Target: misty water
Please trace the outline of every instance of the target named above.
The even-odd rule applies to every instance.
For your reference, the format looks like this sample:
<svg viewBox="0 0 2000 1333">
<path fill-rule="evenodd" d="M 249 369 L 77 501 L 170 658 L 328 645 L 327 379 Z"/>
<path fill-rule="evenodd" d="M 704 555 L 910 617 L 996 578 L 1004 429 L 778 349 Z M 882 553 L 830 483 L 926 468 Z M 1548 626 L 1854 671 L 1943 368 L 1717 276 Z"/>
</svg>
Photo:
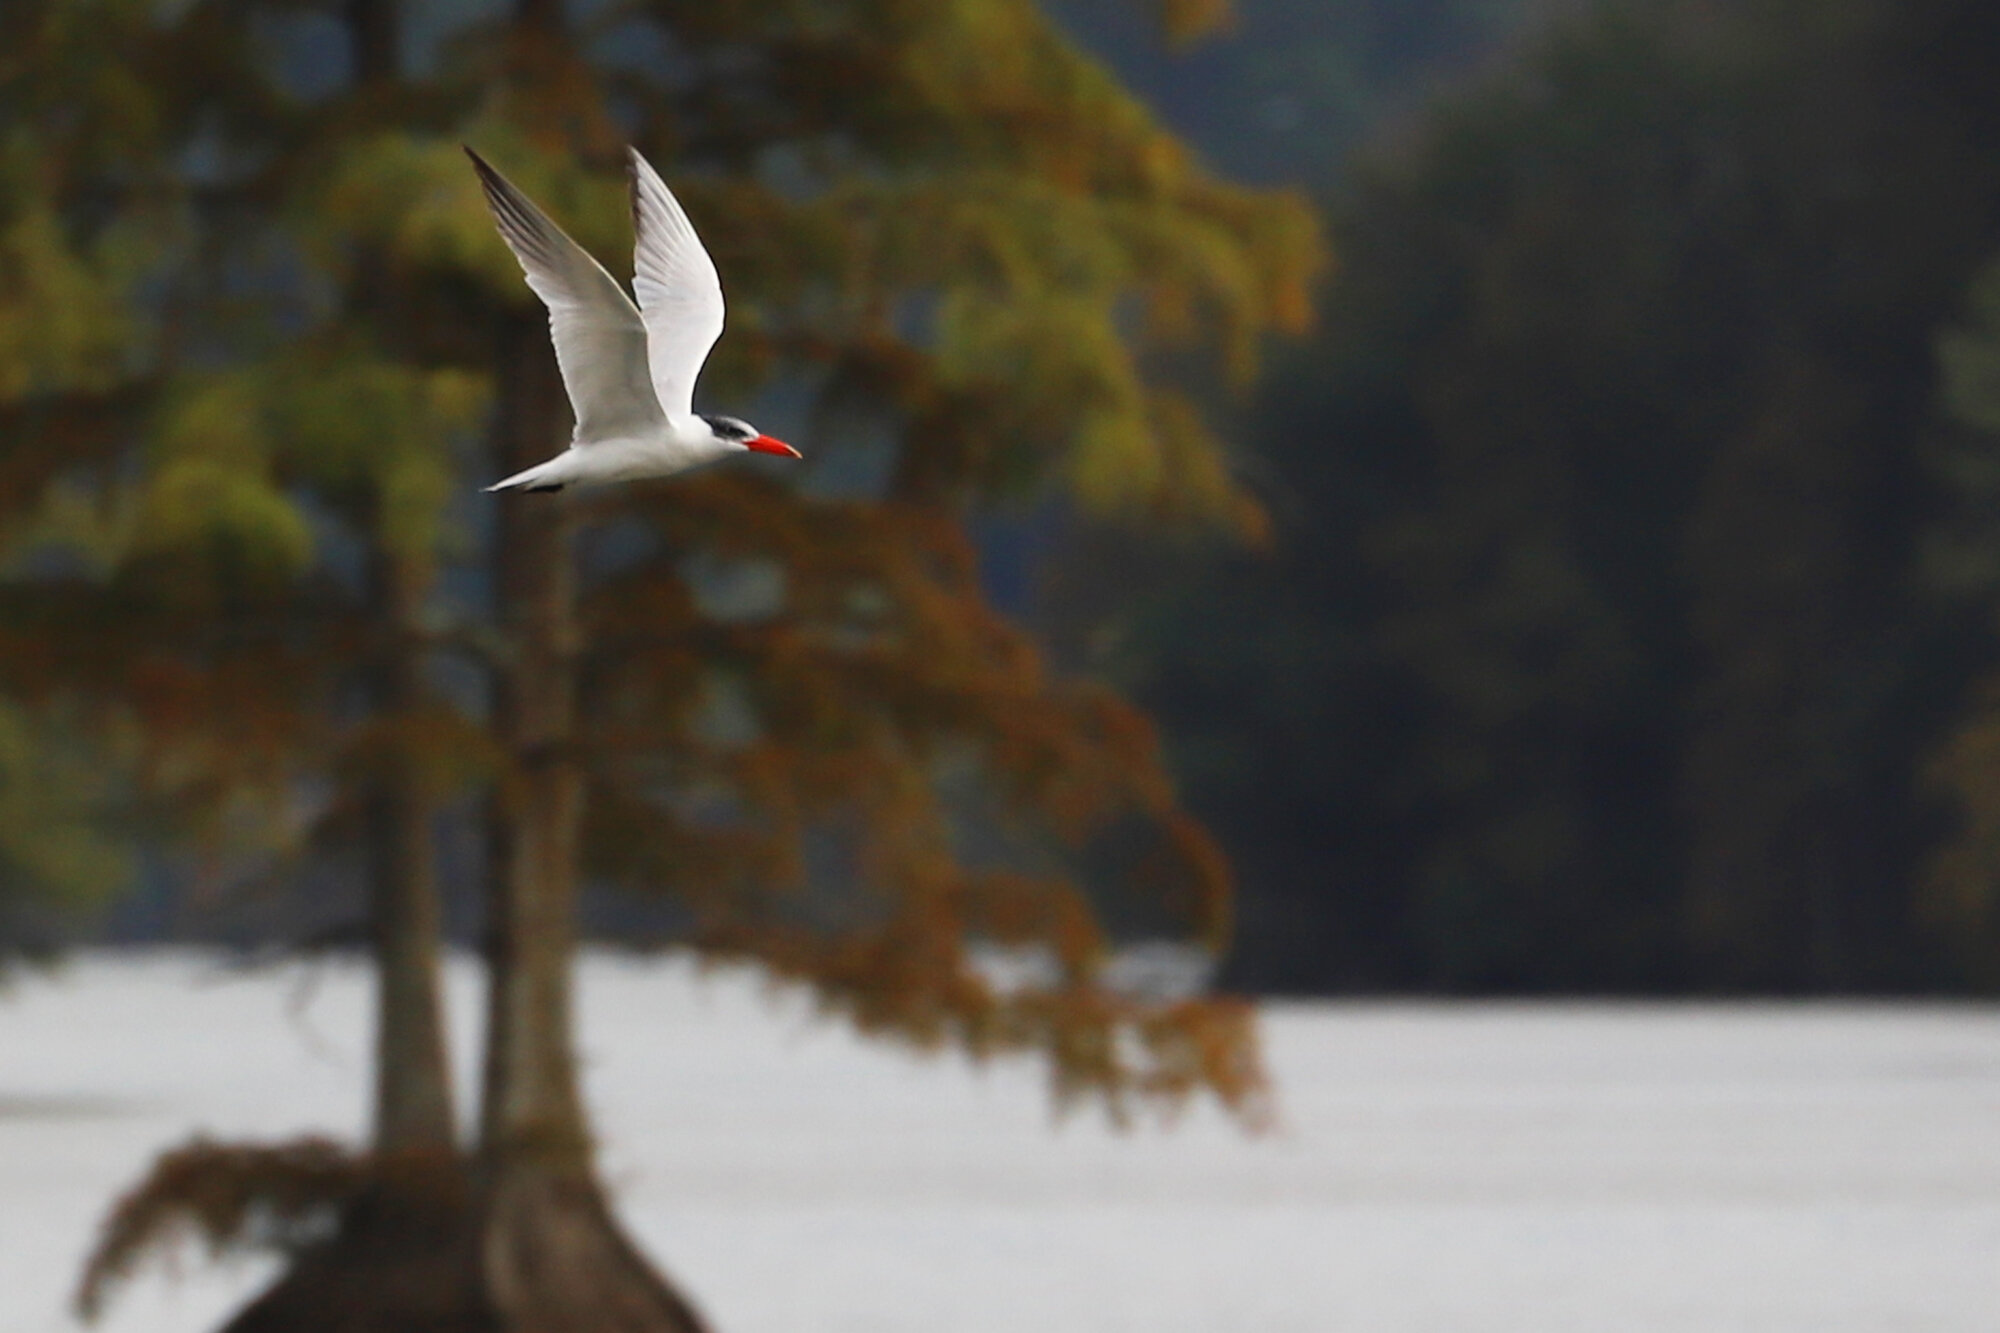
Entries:
<svg viewBox="0 0 2000 1333">
<path fill-rule="evenodd" d="M 1280 1130 L 1250 1139 L 1208 1109 L 1120 1135 L 1091 1113 L 1056 1121 L 1032 1064 L 973 1065 L 868 1045 L 739 974 L 699 975 L 683 962 L 592 957 L 583 968 L 583 1043 L 605 1174 L 631 1227 L 724 1333 L 1299 1333 L 1913 1330 L 1990 1333 L 2000 1326 L 2000 1007 L 1956 1005 L 1272 1005 L 1263 1029 L 1283 1100 Z M 353 1137 L 364 1123 L 368 997 L 364 973 L 343 966 L 236 973 L 213 959 L 178 954 L 85 958 L 0 994 L 0 1333 L 74 1330 L 66 1301 L 96 1221 L 157 1150 L 195 1134 L 268 1139 L 315 1130 Z M 258 1262 L 213 1269 L 190 1250 L 176 1275 L 154 1266 L 123 1290 L 102 1326 L 114 1333 L 210 1330 L 271 1273 Z M 457 965 L 450 986 L 460 1057 L 469 1060 L 476 1028 L 477 973 Z"/>
</svg>

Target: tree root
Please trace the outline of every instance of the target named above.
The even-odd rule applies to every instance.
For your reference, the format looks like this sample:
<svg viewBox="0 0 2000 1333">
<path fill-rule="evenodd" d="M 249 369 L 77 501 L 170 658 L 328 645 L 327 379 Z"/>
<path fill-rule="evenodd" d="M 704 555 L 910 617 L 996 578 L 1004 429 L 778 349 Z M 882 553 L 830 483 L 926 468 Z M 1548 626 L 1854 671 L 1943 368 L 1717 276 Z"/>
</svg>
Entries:
<svg viewBox="0 0 2000 1333">
<path fill-rule="evenodd" d="M 455 1156 L 408 1155 L 390 1159 L 358 1158 L 321 1139 L 267 1147 L 198 1142 L 162 1156 L 151 1175 L 115 1208 L 86 1270 L 77 1308 L 87 1318 L 96 1317 L 111 1290 L 146 1255 L 192 1233 L 203 1237 L 211 1254 L 276 1249 L 290 1256 L 286 1272 L 227 1323 L 221 1333 L 707 1333 L 707 1325 L 627 1239 L 588 1170 L 523 1159 L 493 1167 Z"/>
</svg>

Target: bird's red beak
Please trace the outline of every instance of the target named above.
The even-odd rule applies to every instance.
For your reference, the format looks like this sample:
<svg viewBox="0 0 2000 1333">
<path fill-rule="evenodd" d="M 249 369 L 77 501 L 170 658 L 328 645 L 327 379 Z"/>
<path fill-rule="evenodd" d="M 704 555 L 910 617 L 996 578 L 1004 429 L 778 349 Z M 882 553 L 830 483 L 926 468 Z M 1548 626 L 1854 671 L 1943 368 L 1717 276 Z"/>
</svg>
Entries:
<svg viewBox="0 0 2000 1333">
<path fill-rule="evenodd" d="M 795 459 L 803 457 L 796 449 L 784 442 L 769 436 L 760 434 L 746 442 L 747 449 L 756 452 L 790 457 Z"/>
</svg>

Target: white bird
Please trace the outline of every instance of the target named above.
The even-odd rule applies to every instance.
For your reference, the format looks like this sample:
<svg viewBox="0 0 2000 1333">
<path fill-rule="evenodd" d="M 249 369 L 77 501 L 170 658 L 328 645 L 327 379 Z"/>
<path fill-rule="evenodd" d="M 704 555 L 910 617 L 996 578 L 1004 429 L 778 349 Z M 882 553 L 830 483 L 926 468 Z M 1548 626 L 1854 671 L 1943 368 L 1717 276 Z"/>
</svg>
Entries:
<svg viewBox="0 0 2000 1333">
<path fill-rule="evenodd" d="M 628 149 L 635 238 L 635 304 L 616 280 L 515 187 L 467 146 L 500 233 L 523 267 L 528 284 L 548 308 L 555 353 L 576 420 L 572 440 L 566 452 L 484 489 L 491 491 L 548 491 L 665 476 L 742 451 L 800 457 L 798 451 L 734 417 L 699 415 L 692 410 L 693 385 L 724 324 L 724 300 L 717 270 L 680 205 L 661 178 L 636 150 Z"/>
</svg>

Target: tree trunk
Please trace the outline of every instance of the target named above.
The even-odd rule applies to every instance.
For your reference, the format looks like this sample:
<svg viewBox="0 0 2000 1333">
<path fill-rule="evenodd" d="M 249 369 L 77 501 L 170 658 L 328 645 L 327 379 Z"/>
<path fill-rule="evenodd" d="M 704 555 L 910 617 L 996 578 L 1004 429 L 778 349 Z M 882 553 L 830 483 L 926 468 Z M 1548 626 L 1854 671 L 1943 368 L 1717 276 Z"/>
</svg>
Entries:
<svg viewBox="0 0 2000 1333">
<path fill-rule="evenodd" d="M 511 753 L 515 772 L 503 796 L 492 885 L 489 1020 L 479 1157 L 482 1223 L 480 1262 L 484 1291 L 503 1328 L 529 1333 L 706 1333 L 702 1320 L 630 1243 L 614 1219 L 596 1179 L 572 1043 L 571 977 L 584 784 L 576 748 L 576 698 L 579 633 L 575 619 L 574 518 L 567 494 L 500 496 L 495 588 L 506 642 L 496 727 Z M 571 412 L 540 311 L 508 321 L 499 350 L 498 464 L 502 475 L 530 467 L 566 446 Z M 566 41 L 561 0 L 516 0 L 516 19 L 546 53 Z"/>
<path fill-rule="evenodd" d="M 570 1330 L 701 1333 L 705 1325 L 632 1246 L 611 1214 L 595 1177 L 572 1042 L 571 969 L 584 785 L 574 737 L 577 654 L 572 513 L 565 494 L 500 497 L 496 588 L 508 643 L 497 722 L 517 769 L 504 799 L 492 887 L 489 1018 L 480 1150 L 482 1228 L 480 1262 L 486 1292 L 504 1328 L 546 1333 Z M 500 355 L 499 467 L 503 475 L 543 460 L 567 442 L 567 404 L 543 321 L 530 317 L 509 322 Z"/>
<path fill-rule="evenodd" d="M 388 755 L 369 802 L 370 883 L 378 991 L 374 1149 L 379 1155 L 448 1154 L 455 1150 L 455 1129 L 439 977 L 441 927 L 432 826 L 434 807 L 412 754 L 400 752 Z M 415 716 L 425 698 L 418 619 L 426 580 L 421 571 L 384 552 L 377 552 L 376 603 L 389 625 L 390 642 L 379 675 L 376 709 L 391 722 Z"/>
<path fill-rule="evenodd" d="M 368 866 L 378 997 L 373 1148 L 378 1155 L 443 1157 L 455 1153 L 456 1137 L 439 978 L 441 927 L 433 833 L 434 802 L 407 737 L 393 732 L 393 745 L 379 757 L 367 803 Z M 426 704 L 421 614 L 433 577 L 427 562 L 396 553 L 378 507 L 370 559 L 369 614 L 386 640 L 371 683 L 375 716 L 393 727 L 416 716 Z M 357 86 L 367 90 L 392 86 L 398 77 L 400 32 L 398 0 L 348 0 L 344 8 Z M 381 254 L 369 248 L 356 257 L 351 298 L 356 309 L 373 315 L 382 328 L 395 328 L 397 295 Z"/>
<path fill-rule="evenodd" d="M 479 1151 L 469 1170 L 452 1149 L 435 978 L 436 896 L 431 892 L 427 805 L 414 783 L 381 791 L 377 909 L 384 1007 L 379 1051 L 376 1183 L 343 1217 L 338 1235 L 301 1256 L 277 1283 L 230 1322 L 228 1333 L 705 1333 L 705 1324 L 626 1238 L 596 1180 L 572 1043 L 571 971 L 583 783 L 574 744 L 577 636 L 571 543 L 574 521 L 561 494 L 498 498 L 497 589 L 508 639 L 496 721 L 516 768 L 499 801 L 489 927 L 489 1022 Z M 502 468 L 517 471 L 560 447 L 568 411 L 543 323 L 526 317 L 510 321 L 501 335 L 498 429 Z M 400 690 L 421 691 L 416 638 L 399 636 L 388 681 Z"/>
<path fill-rule="evenodd" d="M 492 970 L 481 1133 L 482 1149 L 493 1158 L 531 1155 L 565 1170 L 588 1173 L 589 1151 L 571 1041 L 570 967 L 582 785 L 574 751 L 576 628 L 574 623 L 573 518 L 566 494 L 503 497 L 499 502 L 495 586 L 507 652 L 497 697 L 497 728 L 517 767 L 503 795 L 491 905 L 489 959 Z M 567 409 L 548 340 L 538 322 L 512 320 L 502 337 L 498 438 L 501 473 L 531 466 L 562 448 Z"/>
<path fill-rule="evenodd" d="M 224 1333 L 497 1333 L 498 1326 L 479 1279 L 476 1202 L 466 1161 L 457 1146 L 439 984 L 440 917 L 432 827 L 433 803 L 414 755 L 398 735 L 378 758 L 367 799 L 369 866 L 378 995 L 372 1179 L 363 1195 L 344 1209 L 337 1234 L 302 1254 L 272 1286 L 231 1320 Z M 371 603 L 390 639 L 375 673 L 372 703 L 378 719 L 392 724 L 415 715 L 426 699 L 418 621 L 427 575 L 377 547 Z"/>
</svg>

